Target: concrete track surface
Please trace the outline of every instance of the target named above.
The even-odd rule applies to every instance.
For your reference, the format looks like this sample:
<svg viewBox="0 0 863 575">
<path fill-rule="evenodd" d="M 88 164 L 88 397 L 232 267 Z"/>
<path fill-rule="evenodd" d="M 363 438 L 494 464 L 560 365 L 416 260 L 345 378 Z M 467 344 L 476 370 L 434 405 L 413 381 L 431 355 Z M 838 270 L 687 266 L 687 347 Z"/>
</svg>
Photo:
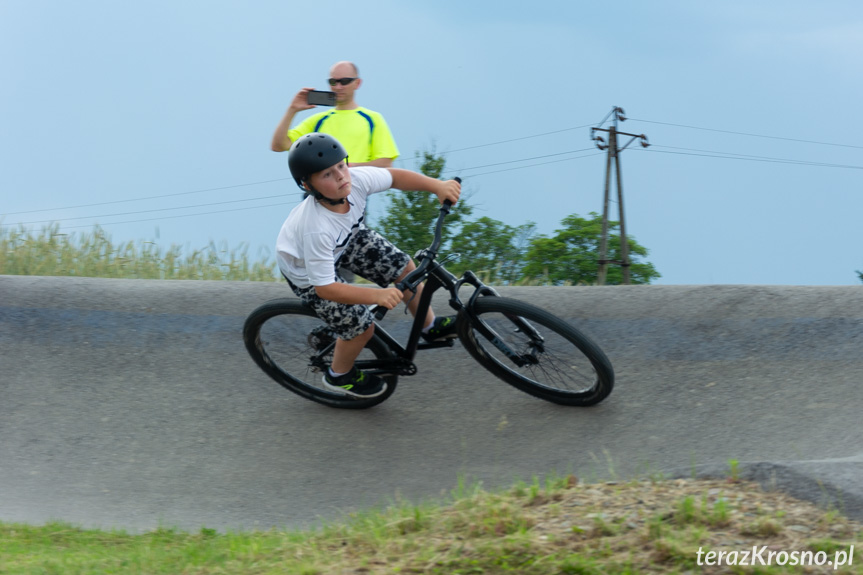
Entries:
<svg viewBox="0 0 863 575">
<path fill-rule="evenodd" d="M 336 410 L 312 403 L 282 389 L 256 368 L 242 347 L 241 330 L 245 316 L 264 300 L 291 295 L 285 284 L 179 281 L 150 281 L 0 276 L 0 520 L 38 523 L 57 518 L 85 526 L 141 531 L 162 525 L 197 531 L 202 525 L 220 530 L 310 526 L 401 497 L 416 501 L 446 496 L 462 479 L 497 488 L 552 472 L 596 480 L 659 473 L 723 473 L 731 458 L 741 461 L 741 473 L 811 499 L 829 498 L 851 516 L 863 520 L 863 427 L 859 422 L 863 396 L 863 287 L 709 286 L 525 287 L 500 289 L 503 295 L 527 300 L 567 318 L 599 343 L 613 362 L 617 379 L 613 394 L 593 408 L 560 407 L 525 395 L 488 374 L 459 346 L 418 355 L 419 375 L 401 379 L 397 392 L 386 403 L 366 411 Z M 385 321 L 396 333 L 407 333 L 407 315 L 392 312 Z M 443 294 L 434 304 L 438 313 L 448 313 Z"/>
</svg>

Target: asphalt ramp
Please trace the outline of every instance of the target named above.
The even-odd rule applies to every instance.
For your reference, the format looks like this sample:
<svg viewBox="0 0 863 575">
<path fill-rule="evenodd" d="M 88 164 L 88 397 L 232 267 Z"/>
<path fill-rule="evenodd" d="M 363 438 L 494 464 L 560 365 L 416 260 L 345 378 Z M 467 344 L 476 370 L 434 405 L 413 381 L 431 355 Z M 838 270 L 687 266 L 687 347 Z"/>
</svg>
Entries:
<svg viewBox="0 0 863 575">
<path fill-rule="evenodd" d="M 444 498 L 471 480 L 493 489 L 549 473 L 573 473 L 589 481 L 651 474 L 726 475 L 731 461 L 739 461 L 739 475 L 837 509 L 863 521 L 863 431 L 859 419 L 863 398 L 863 286 L 710 286 L 501 287 L 502 295 L 532 302 L 565 318 L 596 340 L 609 356 L 617 373 L 615 390 L 594 408 L 561 407 L 528 396 L 488 375 L 460 346 L 419 354 L 417 376 L 400 379 L 398 390 L 384 404 L 364 411 L 335 410 L 309 402 L 280 388 L 257 369 L 245 352 L 240 334 L 246 314 L 268 299 L 292 296 L 284 283 L 168 281 L 0 276 L 0 520 L 36 522 L 59 519 L 86 526 L 143 530 L 163 525 L 185 528 L 248 529 L 309 526 L 401 498 L 413 501 Z M 408 333 L 409 317 L 398 312 L 388 314 L 384 325 L 399 337 Z M 445 297 L 434 298 L 436 313 L 450 313 Z"/>
</svg>

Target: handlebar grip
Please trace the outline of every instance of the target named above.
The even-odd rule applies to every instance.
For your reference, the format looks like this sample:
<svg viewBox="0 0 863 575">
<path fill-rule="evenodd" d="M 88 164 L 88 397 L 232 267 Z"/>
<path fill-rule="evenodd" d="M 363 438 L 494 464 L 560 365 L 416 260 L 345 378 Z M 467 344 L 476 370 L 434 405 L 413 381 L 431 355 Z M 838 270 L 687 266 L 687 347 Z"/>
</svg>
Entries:
<svg viewBox="0 0 863 575">
<path fill-rule="evenodd" d="M 446 200 L 442 203 L 446 208 L 450 208 L 453 204 L 450 200 Z M 457 176 L 452 179 L 460 184 L 462 181 L 460 177 Z"/>
<path fill-rule="evenodd" d="M 381 321 L 389 310 L 385 307 L 381 306 L 377 306 L 374 311 L 373 315 L 376 321 Z"/>
</svg>

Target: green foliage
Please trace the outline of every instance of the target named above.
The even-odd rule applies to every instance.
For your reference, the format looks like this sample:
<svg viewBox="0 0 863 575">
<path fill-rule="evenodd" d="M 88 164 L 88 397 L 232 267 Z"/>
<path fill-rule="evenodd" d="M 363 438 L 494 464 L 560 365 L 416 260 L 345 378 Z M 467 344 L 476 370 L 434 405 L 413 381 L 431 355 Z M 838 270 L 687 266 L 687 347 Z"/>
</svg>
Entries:
<svg viewBox="0 0 863 575">
<path fill-rule="evenodd" d="M 248 281 L 275 281 L 275 263 L 265 260 L 251 261 L 245 243 L 239 249 L 229 250 L 226 246 L 218 247 L 212 241 L 205 249 L 197 250 L 184 257 L 180 246 L 173 245 L 165 251 L 152 242 L 139 241 L 137 245 L 133 242 L 114 244 L 108 234 L 97 225 L 91 233 L 66 235 L 60 233 L 57 224 L 44 228 L 39 235 L 25 229 L 11 230 L 0 229 L 0 274 L 13 275 L 70 276 L 137 279 L 194 279 Z"/>
<path fill-rule="evenodd" d="M 518 227 L 513 227 L 487 217 L 482 217 L 475 221 L 464 224 L 459 234 L 452 239 L 449 251 L 460 254 L 459 260 L 447 265 L 448 269 L 458 275 L 469 269 L 478 274 L 486 283 L 497 284 L 510 284 L 519 280 L 524 263 L 525 249 L 535 230 L 535 224 L 531 222 Z"/>
<path fill-rule="evenodd" d="M 440 209 L 440 203 L 435 195 L 418 191 L 398 191 L 386 193 L 389 201 L 385 215 L 377 221 L 372 226 L 397 247 L 409 255 L 415 254 L 418 250 L 428 247 L 434 236 L 433 225 Z M 447 223 L 443 230 L 443 246 L 457 232 L 465 217 L 472 213 L 472 209 L 463 196 L 447 219 Z M 419 171 L 432 178 L 439 178 L 445 165 L 445 159 L 430 152 L 423 152 L 423 161 Z"/>
<path fill-rule="evenodd" d="M 483 216 L 475 221 L 467 221 L 473 210 L 463 197 L 443 228 L 442 254 L 457 253 L 460 259 L 446 264 L 449 270 L 458 275 L 471 269 L 485 282 L 491 284 L 513 284 L 522 283 L 552 285 L 594 284 L 597 280 L 602 229 L 602 217 L 593 212 L 588 219 L 573 214 L 562 219 L 562 227 L 553 236 L 535 235 L 536 226 L 532 221 L 517 227 Z M 433 238 L 433 226 L 440 206 L 435 196 L 424 192 L 406 191 L 387 194 L 389 202 L 384 215 L 372 225 L 392 243 L 410 255 L 428 246 Z M 652 264 L 640 261 L 649 251 L 627 235 L 630 265 L 630 283 L 647 284 L 661 276 Z M 425 150 L 420 171 L 427 176 L 439 178 L 445 168 L 445 159 Z M 621 260 L 619 222 L 608 222 L 607 260 Z M 612 264 L 607 267 L 606 283 L 611 285 L 624 283 L 621 266 Z"/>
<path fill-rule="evenodd" d="M 522 279 L 538 280 L 557 285 L 566 283 L 579 284 L 592 284 L 596 282 L 599 268 L 598 262 L 602 235 L 602 216 L 592 211 L 588 220 L 573 213 L 562 220 L 563 228 L 557 230 L 553 237 L 540 236 L 531 240 L 527 253 Z M 631 236 L 627 236 L 632 284 L 648 284 L 654 279 L 661 277 L 652 264 L 639 261 L 639 257 L 647 256 L 648 250 L 636 242 Z M 606 259 L 621 260 L 621 245 L 619 231 L 619 222 L 608 221 L 608 246 Z M 622 268 L 617 265 L 608 265 L 607 270 L 606 284 L 614 285 L 623 283 Z"/>
<path fill-rule="evenodd" d="M 729 479 L 735 482 L 739 480 L 739 461 L 736 459 L 729 459 Z"/>
</svg>

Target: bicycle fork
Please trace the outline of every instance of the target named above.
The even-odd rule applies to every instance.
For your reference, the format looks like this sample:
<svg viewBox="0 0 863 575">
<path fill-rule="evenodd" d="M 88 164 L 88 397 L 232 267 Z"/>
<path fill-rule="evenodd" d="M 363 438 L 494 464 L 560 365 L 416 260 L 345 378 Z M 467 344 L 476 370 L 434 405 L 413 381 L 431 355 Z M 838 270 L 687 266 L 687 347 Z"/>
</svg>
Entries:
<svg viewBox="0 0 863 575">
<path fill-rule="evenodd" d="M 530 352 L 524 353 L 519 353 L 515 351 L 490 327 L 473 311 L 477 299 L 482 296 L 499 297 L 498 293 L 492 288 L 486 285 L 471 271 L 467 271 L 459 284 L 468 283 L 476 288 L 467 305 L 463 305 L 460 301 L 450 303 L 457 309 L 463 309 L 468 315 L 472 324 L 478 332 L 518 367 L 523 367 L 527 365 L 535 365 L 539 363 L 539 357 L 545 350 L 544 339 L 534 327 L 524 318 L 510 314 L 504 314 L 513 324 L 515 333 L 524 333 L 529 339 Z M 452 293 L 457 293 L 458 285 Z"/>
</svg>

